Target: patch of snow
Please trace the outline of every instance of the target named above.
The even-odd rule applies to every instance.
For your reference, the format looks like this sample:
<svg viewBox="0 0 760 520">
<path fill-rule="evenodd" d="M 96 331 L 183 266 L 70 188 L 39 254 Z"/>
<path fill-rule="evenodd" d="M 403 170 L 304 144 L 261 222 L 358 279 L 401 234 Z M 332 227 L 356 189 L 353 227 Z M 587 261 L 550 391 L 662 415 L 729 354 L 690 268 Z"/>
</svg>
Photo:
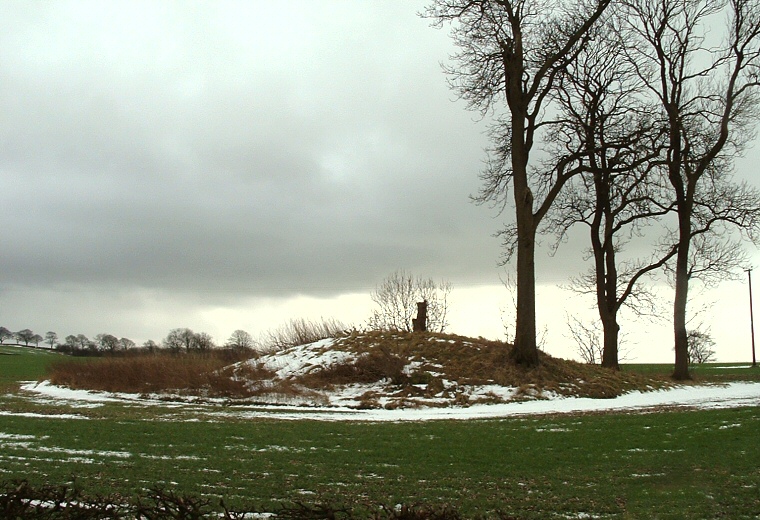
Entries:
<svg viewBox="0 0 760 520">
<path fill-rule="evenodd" d="M 32 435 L 16 434 L 11 434 L 0 432 L 0 441 L 13 440 L 35 440 L 36 436 Z"/>
<path fill-rule="evenodd" d="M 601 411 L 645 410 L 660 407 L 724 408 L 746 406 L 760 406 L 760 382 L 734 382 L 724 385 L 684 386 L 648 392 L 635 391 L 612 399 L 600 399 L 552 396 L 546 399 L 517 402 L 460 406 L 435 407 L 435 401 L 429 401 L 434 407 L 409 408 L 388 410 L 384 409 L 359 410 L 355 408 L 358 399 L 369 388 L 382 389 L 378 386 L 351 385 L 338 390 L 337 394 L 329 396 L 329 404 L 324 406 L 252 405 L 224 407 L 216 403 L 170 403 L 174 406 L 193 406 L 195 411 L 201 411 L 213 416 L 233 416 L 247 419 L 266 417 L 292 420 L 305 419 L 336 421 L 419 421 L 453 419 L 457 420 L 503 418 L 539 414 L 558 414 Z M 71 399 L 102 399 L 109 402 L 120 400 L 112 394 L 65 389 L 46 383 L 25 385 L 24 390 L 43 396 L 60 398 L 64 395 Z M 163 401 L 144 399 L 132 394 L 128 400 L 153 405 L 168 405 Z M 68 414 L 54 415 L 30 414 L 35 417 L 56 418 L 85 418 L 80 416 Z M 382 407 L 389 402 L 381 396 L 377 401 Z"/>
<path fill-rule="evenodd" d="M 255 364 L 260 364 L 270 370 L 276 371 L 277 377 L 285 379 L 304 374 L 317 367 L 325 367 L 355 359 L 356 355 L 349 352 L 330 349 L 337 341 L 333 338 L 328 338 L 308 345 L 293 347 L 284 351 L 266 355 L 250 361 Z"/>
<path fill-rule="evenodd" d="M 199 461 L 206 460 L 203 458 L 198 456 L 192 455 L 180 455 L 176 456 L 162 455 L 155 455 L 140 453 L 139 457 L 152 460 L 178 460 Z"/>
<path fill-rule="evenodd" d="M 64 401 L 89 401 L 98 404 L 109 402 L 122 402 L 126 399 L 134 399 L 138 397 L 134 394 L 117 394 L 93 391 L 75 390 L 53 385 L 48 381 L 40 382 L 27 382 L 21 385 L 21 390 L 36 392 L 46 395 L 52 398 L 58 398 Z"/>
<path fill-rule="evenodd" d="M 50 453 L 62 453 L 67 455 L 88 456 L 94 456 L 118 458 L 129 458 L 133 455 L 128 452 L 92 450 L 82 450 L 68 449 L 53 447 L 47 447 L 41 446 L 36 448 L 36 451 Z"/>
<path fill-rule="evenodd" d="M 58 419 L 79 419 L 86 420 L 90 418 L 84 416 L 73 414 L 45 414 L 29 412 L 12 412 L 0 410 L 0 416 L 9 416 L 20 417 L 35 418 Z"/>
<path fill-rule="evenodd" d="M 404 367 L 403 372 L 405 375 L 409 376 L 416 372 L 422 367 L 423 363 L 420 361 L 413 361 L 409 363 Z"/>
<path fill-rule="evenodd" d="M 473 397 L 481 397 L 494 396 L 500 399 L 507 400 L 514 398 L 517 389 L 513 387 L 506 387 L 498 385 L 481 385 L 483 386 L 471 387 L 467 387 L 469 390 L 469 394 Z"/>
</svg>

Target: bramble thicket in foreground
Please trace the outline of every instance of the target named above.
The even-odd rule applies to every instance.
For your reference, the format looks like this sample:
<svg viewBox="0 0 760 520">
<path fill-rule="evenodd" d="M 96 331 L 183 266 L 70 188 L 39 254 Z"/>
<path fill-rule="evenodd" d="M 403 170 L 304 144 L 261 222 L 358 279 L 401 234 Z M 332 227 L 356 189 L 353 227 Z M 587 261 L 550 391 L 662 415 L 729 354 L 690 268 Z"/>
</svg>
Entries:
<svg viewBox="0 0 760 520">
<path fill-rule="evenodd" d="M 146 491 L 136 498 L 116 494 L 89 496 L 75 486 L 59 485 L 47 485 L 36 487 L 24 479 L 0 483 L 0 514 L 4 519 L 31 520 L 123 520 L 145 519 L 150 520 L 199 520 L 205 518 L 220 518 L 226 520 L 244 520 L 254 517 L 290 520 L 350 520 L 355 518 L 381 520 L 459 520 L 463 518 L 453 507 L 430 508 L 417 505 L 377 505 L 375 513 L 368 517 L 366 511 L 357 513 L 353 508 L 339 505 L 294 503 L 262 509 L 254 505 L 232 508 L 226 506 L 223 499 L 217 501 L 204 496 L 182 495 L 160 487 L 156 487 Z M 511 517 L 499 515 L 503 520 Z"/>
</svg>

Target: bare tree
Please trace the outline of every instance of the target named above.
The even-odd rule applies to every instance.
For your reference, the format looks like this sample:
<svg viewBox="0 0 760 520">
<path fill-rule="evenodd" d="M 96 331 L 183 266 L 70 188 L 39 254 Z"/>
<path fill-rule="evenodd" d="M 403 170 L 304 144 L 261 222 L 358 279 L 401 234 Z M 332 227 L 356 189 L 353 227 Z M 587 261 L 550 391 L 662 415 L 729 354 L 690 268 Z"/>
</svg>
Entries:
<svg viewBox="0 0 760 520">
<path fill-rule="evenodd" d="M 115 352 L 119 346 L 119 342 L 118 338 L 110 334 L 102 333 L 95 336 L 95 341 L 99 349 L 104 351 Z"/>
<path fill-rule="evenodd" d="M 239 329 L 233 332 L 230 337 L 227 341 L 226 346 L 232 348 L 239 350 L 248 350 L 254 348 L 254 341 L 251 335 L 247 332 L 243 330 Z"/>
<path fill-rule="evenodd" d="M 194 335 L 193 342 L 193 348 L 202 351 L 210 350 L 216 347 L 216 345 L 211 335 L 205 332 L 201 332 Z"/>
<path fill-rule="evenodd" d="M 45 339 L 39 334 L 35 334 L 30 338 L 30 342 L 33 342 L 35 345 L 35 347 L 39 348 L 39 343 L 43 341 Z"/>
<path fill-rule="evenodd" d="M 602 362 L 604 344 L 599 340 L 600 332 L 597 322 L 595 321 L 590 325 L 581 321 L 578 317 L 567 314 L 567 323 L 570 335 L 576 344 L 576 351 L 583 361 L 588 364 L 596 364 Z"/>
<path fill-rule="evenodd" d="M 124 337 L 123 337 L 118 340 L 118 344 L 119 348 L 125 351 L 134 348 L 136 345 L 134 341 L 128 338 Z"/>
<path fill-rule="evenodd" d="M 13 338 L 14 334 L 8 329 L 5 327 L 0 327 L 0 344 L 5 343 L 3 342 L 7 339 Z"/>
<path fill-rule="evenodd" d="M 569 180 L 550 211 L 543 232 L 557 234 L 557 248 L 571 228 L 580 223 L 588 228 L 590 239 L 590 258 L 593 265 L 587 274 L 575 279 L 571 287 L 580 292 L 594 294 L 603 333 L 603 341 L 600 345 L 588 343 L 591 330 L 576 320 L 571 323 L 571 332 L 585 360 L 596 359 L 596 346 L 601 347 L 600 358 L 602 366 L 619 370 L 619 310 L 625 305 L 640 314 L 650 312 L 653 307 L 652 295 L 640 282 L 644 277 L 662 267 L 677 252 L 674 246 L 658 248 L 645 257 L 624 256 L 625 246 L 651 225 L 669 213 L 671 209 L 664 177 L 657 165 L 664 134 L 656 118 L 652 117 L 652 105 L 642 95 L 643 86 L 633 67 L 625 58 L 625 44 L 614 29 L 617 13 L 609 9 L 603 23 L 593 29 L 594 44 L 583 47 L 558 83 L 556 100 L 562 117 L 547 141 L 553 145 L 549 152 L 559 161 L 564 157 L 575 158 L 575 167 L 582 173 Z"/>
<path fill-rule="evenodd" d="M 688 330 L 688 342 L 689 362 L 693 364 L 695 363 L 700 364 L 714 361 L 715 357 L 715 351 L 713 350 L 715 343 L 708 332 L 697 330 Z"/>
<path fill-rule="evenodd" d="M 72 351 L 77 350 L 79 346 L 79 342 L 77 336 L 73 335 L 67 335 L 64 341 L 64 345 L 68 351 Z"/>
<path fill-rule="evenodd" d="M 86 335 L 82 334 L 78 334 L 76 337 L 78 349 L 83 350 L 93 350 L 96 348 L 96 344 L 89 339 Z"/>
<path fill-rule="evenodd" d="M 721 225 L 732 224 L 752 233 L 757 225 L 758 194 L 747 187 L 740 187 L 740 192 L 755 200 L 748 208 L 745 196 L 734 197 L 734 190 L 723 190 L 731 199 L 716 209 L 706 202 L 715 184 L 731 185 L 726 181 L 733 160 L 752 136 L 752 129 L 757 120 L 760 55 L 760 2 L 756 0 L 685 0 L 674 2 L 663 0 L 627 0 L 627 52 L 647 90 L 657 100 L 667 133 L 666 152 L 662 156 L 675 203 L 678 225 L 674 238 L 677 248 L 674 271 L 675 284 L 674 311 L 675 369 L 672 377 L 681 380 L 690 378 L 686 313 L 693 239 L 699 234 L 721 233 Z M 711 31 L 719 16 L 726 20 L 726 38 L 718 42 Z"/>
<path fill-rule="evenodd" d="M 23 342 L 27 346 L 28 346 L 35 334 L 34 332 L 29 329 L 24 329 L 19 331 L 14 334 L 15 337 L 18 342 Z"/>
<path fill-rule="evenodd" d="M 176 328 L 171 330 L 163 341 L 163 346 L 168 349 L 176 352 L 185 349 L 188 353 L 193 347 L 193 343 L 195 334 L 190 328 Z"/>
<path fill-rule="evenodd" d="M 214 339 L 206 332 L 196 333 L 188 328 L 177 328 L 171 330 L 163 342 L 164 347 L 174 351 L 179 351 L 183 349 L 188 352 L 195 350 L 205 351 L 215 347 Z"/>
<path fill-rule="evenodd" d="M 45 341 L 49 344 L 51 349 L 55 347 L 58 337 L 57 333 L 56 333 L 52 331 L 48 331 L 45 336 Z"/>
<path fill-rule="evenodd" d="M 611 0 L 542 1 L 536 0 L 435 0 L 425 13 L 440 24 L 454 23 L 453 37 L 460 50 L 455 58 L 459 65 L 448 70 L 453 89 L 474 108 L 485 114 L 505 106 L 509 111 L 492 129 L 493 148 L 489 163 L 482 175 L 483 186 L 476 202 L 490 202 L 505 208 L 509 201 L 510 183 L 516 218 L 515 225 L 503 233 L 509 257 L 516 251 L 517 287 L 517 306 L 514 347 L 511 353 L 514 362 L 530 366 L 538 364 L 535 307 L 535 246 L 538 227 L 564 184 L 574 173 L 565 162 L 537 167 L 531 163 L 531 152 L 540 132 L 552 124 L 545 117 L 556 83 L 588 41 L 587 35 Z"/>
<path fill-rule="evenodd" d="M 448 326 L 447 316 L 448 312 L 448 298 L 453 286 L 447 281 L 436 282 L 431 278 L 414 277 L 411 273 L 402 270 L 398 270 L 386 278 L 371 294 L 372 300 L 377 304 L 378 308 L 374 310 L 369 320 L 369 327 L 378 330 L 396 330 L 413 332 L 413 320 L 417 313 L 417 302 L 427 301 L 427 330 L 434 332 L 444 332 Z"/>
<path fill-rule="evenodd" d="M 154 340 L 150 339 L 146 340 L 141 347 L 151 353 L 156 351 L 159 347 L 159 346 Z"/>
</svg>

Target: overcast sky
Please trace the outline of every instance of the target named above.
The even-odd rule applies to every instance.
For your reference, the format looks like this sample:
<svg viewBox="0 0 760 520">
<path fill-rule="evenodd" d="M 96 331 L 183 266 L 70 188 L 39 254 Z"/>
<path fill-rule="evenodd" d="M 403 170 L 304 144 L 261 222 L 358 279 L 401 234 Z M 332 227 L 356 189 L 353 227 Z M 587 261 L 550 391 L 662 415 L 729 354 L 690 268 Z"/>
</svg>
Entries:
<svg viewBox="0 0 760 520">
<path fill-rule="evenodd" d="M 440 65 L 453 50 L 447 30 L 436 30 L 417 15 L 428 2 L 407 0 L 342 1 L 140 2 L 36 2 L 0 1 L 0 173 L 3 246 L 0 251 L 0 324 L 12 330 L 57 331 L 59 335 L 106 332 L 139 340 L 163 338 L 170 328 L 187 326 L 208 331 L 221 343 L 236 327 L 258 332 L 304 312 L 352 321 L 368 312 L 367 294 L 383 278 L 398 268 L 453 282 L 463 303 L 484 287 L 499 286 L 499 241 L 492 236 L 509 217 L 471 203 L 484 155 L 486 125 L 449 91 Z M 541 283 L 552 285 L 579 271 L 580 250 L 559 259 L 539 258 Z M 460 308 L 457 320 L 477 332 L 473 316 L 489 316 L 483 330 L 493 331 L 501 295 L 488 301 L 491 310 Z"/>
</svg>

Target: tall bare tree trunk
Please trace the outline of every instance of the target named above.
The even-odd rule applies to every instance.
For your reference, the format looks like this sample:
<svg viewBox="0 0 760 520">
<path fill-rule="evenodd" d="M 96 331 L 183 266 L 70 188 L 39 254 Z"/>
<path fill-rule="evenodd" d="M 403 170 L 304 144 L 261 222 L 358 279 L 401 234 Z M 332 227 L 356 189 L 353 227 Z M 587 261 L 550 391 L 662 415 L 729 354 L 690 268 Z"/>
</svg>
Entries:
<svg viewBox="0 0 760 520">
<path fill-rule="evenodd" d="M 620 327 L 617 320 L 617 313 L 620 306 L 617 293 L 618 275 L 616 264 L 612 232 L 608 230 L 605 233 L 605 248 L 603 258 L 606 267 L 601 273 L 597 272 L 597 276 L 602 276 L 603 289 L 599 306 L 600 317 L 603 325 L 603 343 L 602 366 L 608 368 L 619 370 L 619 333 Z M 606 222 L 611 222 L 611 217 L 607 217 Z M 610 228 L 612 224 L 606 224 L 606 228 Z"/>
<path fill-rule="evenodd" d="M 694 192 L 695 182 L 682 172 L 684 165 L 682 158 L 683 145 L 681 131 L 681 123 L 678 111 L 674 103 L 667 107 L 669 119 L 669 135 L 671 159 L 668 165 L 668 176 L 676 196 L 676 205 L 678 217 L 678 247 L 676 259 L 674 305 L 673 315 L 675 362 L 674 371 L 672 377 L 677 380 L 690 380 L 686 324 L 686 311 L 688 299 L 689 271 L 689 258 L 691 241 Z"/>
<path fill-rule="evenodd" d="M 528 214 L 531 218 L 527 224 L 518 218 L 517 282 L 517 299 L 515 343 L 512 353 L 512 358 L 516 363 L 528 366 L 536 366 L 539 362 L 536 338 L 536 307 L 535 284 L 535 232 L 532 225 L 532 205 L 529 206 L 522 208 L 522 212 Z M 521 212 L 519 206 L 518 216 Z"/>
<path fill-rule="evenodd" d="M 603 349 L 601 366 L 615 370 L 620 370 L 619 361 L 619 354 L 618 345 L 620 328 L 614 315 L 606 322 L 603 321 Z"/>
<path fill-rule="evenodd" d="M 591 155 L 592 165 L 596 166 L 598 170 L 594 173 L 595 199 L 596 209 L 594 213 L 594 218 L 590 226 L 592 247 L 595 263 L 597 306 L 603 328 L 603 347 L 601 363 L 603 367 L 619 370 L 618 342 L 619 330 L 619 325 L 617 321 L 617 313 L 619 306 L 617 290 L 618 280 L 618 273 L 616 263 L 613 224 L 614 219 L 610 199 L 610 176 L 602 172 L 597 165 L 594 155 Z M 587 142 L 594 144 L 593 135 L 589 135 Z"/>
<path fill-rule="evenodd" d="M 691 238 L 691 224 L 690 219 L 691 211 L 683 211 L 679 210 L 679 235 L 678 252 L 676 258 L 675 289 L 674 302 L 674 333 L 675 363 L 673 378 L 677 380 L 686 380 L 691 378 L 689 371 L 689 364 L 688 345 L 686 325 L 686 311 L 688 299 L 689 273 L 688 268 L 689 253 Z"/>
<path fill-rule="evenodd" d="M 527 112 L 525 105 L 514 104 L 511 108 L 512 114 L 512 149 L 513 189 L 516 212 L 517 240 L 517 300 L 515 338 L 515 343 L 512 353 L 512 358 L 515 363 L 527 366 L 536 366 L 539 362 L 536 335 L 535 254 L 535 237 L 536 231 L 532 192 L 528 184 L 527 168 L 529 152 L 529 147 L 525 139 L 525 123 Z M 515 100 L 519 98 L 518 93 L 522 87 L 518 79 L 519 75 L 511 75 L 509 85 Z M 521 61 L 514 67 L 521 71 Z"/>
</svg>

